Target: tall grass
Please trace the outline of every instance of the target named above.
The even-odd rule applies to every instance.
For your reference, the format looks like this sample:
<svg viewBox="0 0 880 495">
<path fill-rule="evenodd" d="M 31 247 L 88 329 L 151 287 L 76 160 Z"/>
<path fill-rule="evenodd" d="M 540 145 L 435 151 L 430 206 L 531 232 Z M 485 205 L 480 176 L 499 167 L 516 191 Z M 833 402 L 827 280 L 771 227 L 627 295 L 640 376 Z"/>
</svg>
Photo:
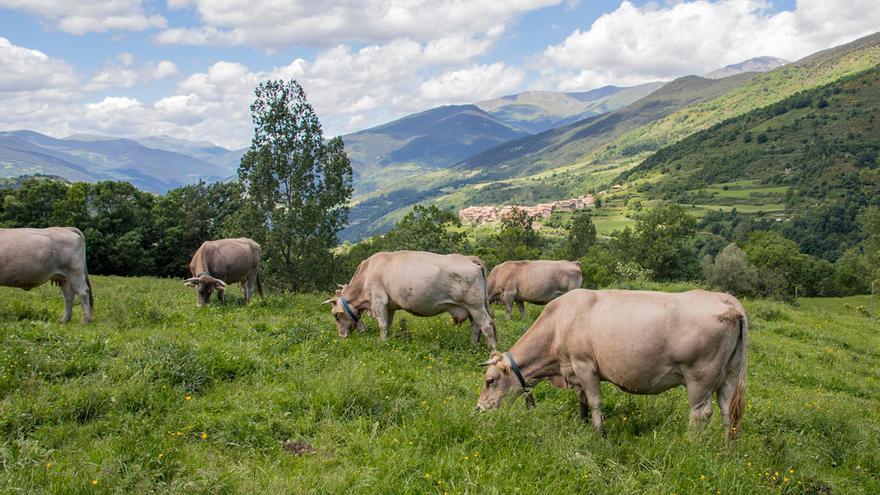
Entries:
<svg viewBox="0 0 880 495">
<path fill-rule="evenodd" d="M 801 300 L 797 307 L 764 300 L 745 301 L 752 323 L 748 396 L 742 436 L 733 446 L 725 444 L 717 412 L 706 431 L 692 437 L 686 430 L 688 407 L 683 388 L 658 396 L 633 396 L 603 384 L 607 437 L 598 437 L 578 417 L 574 393 L 540 384 L 535 391 L 538 407 L 528 412 L 520 400 L 494 413 L 472 414 L 483 374 L 476 364 L 488 355 L 484 347 L 469 348 L 469 329 L 455 327 L 448 316 L 428 319 L 406 316 L 408 332 L 381 343 L 374 322 L 368 322 L 369 333 L 340 341 L 327 311 L 317 306 L 327 295 L 274 295 L 245 307 L 238 298 L 228 304 L 196 308 L 194 295 L 178 281 L 142 278 L 94 277 L 98 309 L 93 325 L 55 323 L 63 307 L 57 288 L 44 287 L 28 293 L 0 287 L 0 493 L 478 493 L 880 493 L 880 323 L 863 312 L 867 299 Z M 501 349 L 511 346 L 541 310 L 531 305 L 527 321 L 498 319 Z"/>
</svg>

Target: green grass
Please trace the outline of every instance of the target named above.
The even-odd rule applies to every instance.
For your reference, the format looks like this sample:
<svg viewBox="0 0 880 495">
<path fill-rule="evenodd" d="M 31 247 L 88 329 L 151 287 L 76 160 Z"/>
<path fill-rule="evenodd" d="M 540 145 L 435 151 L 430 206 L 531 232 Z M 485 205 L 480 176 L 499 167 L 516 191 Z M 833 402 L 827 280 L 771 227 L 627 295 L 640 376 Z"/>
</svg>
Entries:
<svg viewBox="0 0 880 495">
<path fill-rule="evenodd" d="M 236 297 L 226 306 L 195 307 L 195 295 L 175 279 L 93 277 L 98 310 L 93 325 L 55 323 L 63 308 L 58 288 L 46 286 L 27 292 L 0 287 L 0 492 L 7 493 L 720 493 L 880 493 L 880 323 L 865 315 L 868 298 L 801 300 L 797 307 L 763 300 L 745 302 L 751 318 L 749 393 L 741 438 L 732 446 L 725 445 L 717 412 L 706 431 L 693 438 L 686 431 L 688 409 L 683 388 L 658 396 L 633 396 L 603 385 L 607 438 L 598 437 L 578 419 L 575 394 L 543 384 L 536 388 L 537 409 L 526 411 L 521 400 L 494 413 L 472 415 L 480 386 L 485 348 L 470 349 L 467 329 L 454 327 L 447 316 L 427 319 L 405 316 L 409 332 L 381 343 L 372 320 L 367 334 L 339 340 L 328 312 L 317 305 L 326 295 L 274 295 L 245 308 Z M 498 320 L 501 349 L 507 349 L 530 323 Z M 316 453 L 296 455 L 282 446 L 289 441 L 311 444 Z M 538 315 L 540 307 L 529 307 L 529 322 Z"/>
</svg>

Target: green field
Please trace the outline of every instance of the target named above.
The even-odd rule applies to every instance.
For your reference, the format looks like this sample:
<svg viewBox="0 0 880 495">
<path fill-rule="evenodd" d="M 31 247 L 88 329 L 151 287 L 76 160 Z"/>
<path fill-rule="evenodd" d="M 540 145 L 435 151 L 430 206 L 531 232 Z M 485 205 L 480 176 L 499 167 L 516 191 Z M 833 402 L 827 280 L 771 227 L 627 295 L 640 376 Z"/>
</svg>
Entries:
<svg viewBox="0 0 880 495">
<path fill-rule="evenodd" d="M 470 349 L 467 329 L 454 327 L 448 317 L 425 319 L 406 316 L 406 334 L 395 324 L 392 339 L 381 343 L 372 320 L 367 334 L 339 340 L 328 312 L 317 305 L 327 295 L 275 295 L 244 308 L 238 296 L 225 306 L 195 307 L 195 296 L 178 281 L 144 278 L 93 277 L 97 306 L 94 324 L 57 324 L 63 305 L 58 288 L 45 286 L 30 292 L 0 287 L 0 493 L 608 493 L 741 493 L 868 494 L 880 492 L 880 324 L 869 312 L 880 313 L 880 304 L 863 297 L 799 301 L 797 307 L 763 300 L 745 301 L 751 320 L 748 397 L 741 438 L 733 445 L 725 444 L 717 411 L 706 431 L 692 436 L 687 433 L 688 406 L 683 388 L 658 396 L 633 396 L 603 385 L 607 437 L 601 438 L 578 419 L 575 393 L 541 384 L 536 389 L 537 409 L 526 412 L 522 399 L 494 413 L 472 414 L 483 376 L 476 363 L 486 358 L 486 348 Z M 527 327 L 528 322 L 498 320 L 500 347 L 506 350 Z M 541 309 L 530 307 L 530 319 Z"/>
</svg>

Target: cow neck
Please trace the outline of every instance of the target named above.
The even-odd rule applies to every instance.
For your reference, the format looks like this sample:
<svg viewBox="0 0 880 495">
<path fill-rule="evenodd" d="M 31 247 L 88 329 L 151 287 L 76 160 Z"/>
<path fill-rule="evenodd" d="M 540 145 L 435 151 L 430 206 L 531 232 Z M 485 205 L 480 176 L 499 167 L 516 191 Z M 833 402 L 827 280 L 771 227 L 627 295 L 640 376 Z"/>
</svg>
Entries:
<svg viewBox="0 0 880 495">
<path fill-rule="evenodd" d="M 533 327 L 508 351 L 518 366 L 523 377 L 527 383 L 560 374 L 559 361 L 550 353 L 553 337 L 553 333 L 549 331 L 543 331 L 538 327 Z"/>
<path fill-rule="evenodd" d="M 362 296 L 363 290 L 360 288 L 356 289 L 350 284 L 344 288 L 340 294 L 346 301 L 355 313 L 357 313 L 364 309 L 365 303 L 367 303 L 367 298 Z"/>
</svg>

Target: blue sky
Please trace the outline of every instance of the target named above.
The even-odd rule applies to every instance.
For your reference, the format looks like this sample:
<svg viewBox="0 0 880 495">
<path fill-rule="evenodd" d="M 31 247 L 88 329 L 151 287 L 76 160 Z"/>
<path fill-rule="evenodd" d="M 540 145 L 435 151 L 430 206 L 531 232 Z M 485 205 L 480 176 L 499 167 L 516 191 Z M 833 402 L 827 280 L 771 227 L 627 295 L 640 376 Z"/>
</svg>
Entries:
<svg viewBox="0 0 880 495">
<path fill-rule="evenodd" d="M 756 56 L 771 55 L 790 60 L 880 30 L 880 15 L 873 1 L 829 2 L 825 0 L 778 1 L 746 0 L 631 2 L 600 0 L 370 0 L 362 3 L 340 0 L 318 2 L 253 0 L 95 0 L 83 3 L 50 0 L 0 0 L 0 130 L 31 129 L 59 137 L 80 132 L 132 137 L 165 134 L 232 147 L 247 146 L 252 130 L 248 110 L 254 85 L 267 78 L 295 78 L 303 84 L 329 135 L 351 132 L 438 105 L 466 103 L 526 90 L 577 91 L 609 84 L 627 85 L 697 74 Z"/>
</svg>

